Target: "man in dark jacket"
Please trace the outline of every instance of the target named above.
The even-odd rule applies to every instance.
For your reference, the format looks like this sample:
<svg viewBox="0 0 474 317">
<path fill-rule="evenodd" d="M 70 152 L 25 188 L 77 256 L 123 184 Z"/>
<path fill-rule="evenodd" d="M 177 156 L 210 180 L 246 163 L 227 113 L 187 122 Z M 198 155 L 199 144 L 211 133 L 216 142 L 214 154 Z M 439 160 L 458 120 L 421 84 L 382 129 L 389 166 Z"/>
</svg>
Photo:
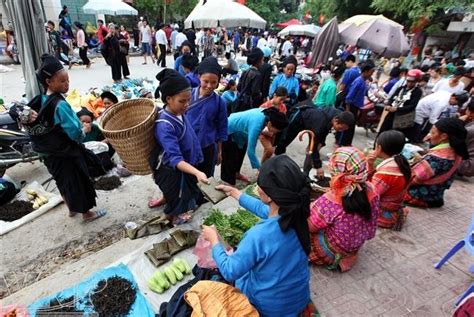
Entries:
<svg viewBox="0 0 474 317">
<path fill-rule="evenodd" d="M 309 150 L 312 151 L 311 158 L 307 158 L 304 163 L 304 172 L 308 175 L 312 167 L 317 168 L 317 177 L 324 177 L 324 172 L 322 168 L 322 163 L 319 151 L 325 144 L 326 138 L 332 129 L 338 132 L 347 130 L 355 125 L 355 116 L 350 112 L 346 111 L 344 112 L 333 107 L 315 108 L 310 99 L 299 104 L 292 108 L 289 114 L 289 125 L 282 133 L 281 137 L 276 144 L 275 155 L 286 153 L 287 147 L 297 136 L 302 130 L 309 130 L 313 132 L 315 137 L 313 148 Z"/>
</svg>

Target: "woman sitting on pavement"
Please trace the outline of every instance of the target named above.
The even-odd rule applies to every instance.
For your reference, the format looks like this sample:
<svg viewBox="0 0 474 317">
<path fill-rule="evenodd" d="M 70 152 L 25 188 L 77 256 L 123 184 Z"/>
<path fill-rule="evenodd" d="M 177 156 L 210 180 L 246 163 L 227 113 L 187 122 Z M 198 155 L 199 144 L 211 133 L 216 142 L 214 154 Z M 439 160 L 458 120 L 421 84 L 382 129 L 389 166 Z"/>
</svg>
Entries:
<svg viewBox="0 0 474 317">
<path fill-rule="evenodd" d="M 224 191 L 227 195 L 237 199 L 242 207 L 250 211 L 262 219 L 258 224 L 246 232 L 236 251 L 228 256 L 223 246 L 219 241 L 218 233 L 214 227 L 204 226 L 203 232 L 204 236 L 213 246 L 212 251 L 214 259 L 220 272 L 227 281 L 235 281 L 235 286 L 242 291 L 262 316 L 298 316 L 310 302 L 308 256 L 310 249 L 309 231 L 306 220 L 309 215 L 310 189 L 308 180 L 300 170 L 299 166 L 286 155 L 281 155 L 270 159 L 262 165 L 257 181 L 260 200 L 242 193 L 234 187 L 219 185 L 217 189 Z"/>
<path fill-rule="evenodd" d="M 453 181 L 455 172 L 461 164 L 463 159 L 469 159 L 466 143 L 467 132 L 464 126 L 464 122 L 456 118 L 447 118 L 439 120 L 435 123 L 427 137 L 432 147 L 424 157 L 417 163 L 413 166 L 412 171 L 414 178 L 405 197 L 405 202 L 411 205 L 425 208 L 440 207 L 444 205 L 443 197 L 445 190 L 449 189 Z"/>
<path fill-rule="evenodd" d="M 40 154 L 48 170 L 53 177 L 62 196 L 69 210 L 69 216 L 73 217 L 78 213 L 82 214 L 83 221 L 88 222 L 96 219 L 106 214 L 105 210 L 91 211 L 96 204 L 96 193 L 90 177 L 87 163 L 90 153 L 81 145 L 85 135 L 82 128 L 81 123 L 72 109 L 63 96 L 69 89 L 69 79 L 68 74 L 59 60 L 52 56 L 44 54 L 41 58 L 42 64 L 36 73 L 39 81 L 43 86 L 46 92 L 33 98 L 29 104 L 32 110 L 27 127 L 35 151 Z"/>
<path fill-rule="evenodd" d="M 372 185 L 367 182 L 368 171 L 366 158 L 361 151 L 354 147 L 339 147 L 328 161 L 332 176 L 330 184 L 330 190 L 311 204 L 308 222 L 311 235 L 311 253 L 308 258 L 312 264 L 325 265 L 330 269 L 338 269 L 343 272 L 350 270 L 357 260 L 357 253 L 364 243 L 375 236 L 377 219 L 379 212 L 379 199 Z"/>
<path fill-rule="evenodd" d="M 405 157 L 401 154 L 405 144 L 405 137 L 402 132 L 394 130 L 390 130 L 382 133 L 377 137 L 375 149 L 368 157 L 368 163 L 369 173 L 372 174 L 369 178 L 377 193 L 380 197 L 380 204 L 381 210 L 377 222 L 379 227 L 392 229 L 400 232 L 406 218 L 409 209 L 403 208 L 403 200 L 411 180 L 411 169 L 409 164 Z M 376 159 L 383 159 L 375 168 L 374 164 Z"/>
</svg>

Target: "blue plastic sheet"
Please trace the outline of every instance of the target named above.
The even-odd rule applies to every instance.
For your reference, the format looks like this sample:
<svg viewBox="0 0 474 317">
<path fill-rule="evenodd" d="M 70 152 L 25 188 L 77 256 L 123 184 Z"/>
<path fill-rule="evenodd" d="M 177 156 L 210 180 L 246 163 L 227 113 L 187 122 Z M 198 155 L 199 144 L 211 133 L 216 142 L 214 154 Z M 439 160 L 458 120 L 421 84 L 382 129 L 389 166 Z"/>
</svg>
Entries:
<svg viewBox="0 0 474 317">
<path fill-rule="evenodd" d="M 40 299 L 29 306 L 28 310 L 32 317 L 36 316 L 36 312 L 39 308 L 48 306 L 51 300 L 56 299 L 64 299 L 73 296 L 77 298 L 76 308 L 85 312 L 85 314 L 94 312 L 92 304 L 90 304 L 89 297 L 97 286 L 99 281 L 115 276 L 118 276 L 126 279 L 130 281 L 136 289 L 136 299 L 127 316 L 132 317 L 154 317 L 155 315 L 150 305 L 145 298 L 140 292 L 137 284 L 132 274 L 125 264 L 121 264 L 117 266 L 108 268 L 95 273 L 86 280 L 70 288 L 64 290 L 52 296 Z"/>
</svg>

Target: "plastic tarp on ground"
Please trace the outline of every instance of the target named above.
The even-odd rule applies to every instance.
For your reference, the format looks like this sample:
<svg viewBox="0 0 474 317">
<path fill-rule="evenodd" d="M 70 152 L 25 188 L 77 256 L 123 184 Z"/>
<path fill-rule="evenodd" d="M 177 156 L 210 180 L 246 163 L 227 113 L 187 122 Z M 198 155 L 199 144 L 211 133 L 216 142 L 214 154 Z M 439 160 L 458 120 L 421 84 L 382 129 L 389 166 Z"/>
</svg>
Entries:
<svg viewBox="0 0 474 317">
<path fill-rule="evenodd" d="M 14 200 L 27 200 L 26 190 L 29 189 L 33 190 L 40 195 L 45 197 L 48 199 L 48 203 L 47 203 L 36 210 L 26 215 L 21 218 L 11 222 L 1 221 L 0 219 L 0 236 L 5 234 L 40 216 L 50 210 L 63 201 L 59 195 L 46 191 L 39 183 L 35 181 L 29 185 L 19 193 L 17 195 Z"/>
<path fill-rule="evenodd" d="M 29 312 L 32 317 L 36 316 L 36 312 L 39 308 L 47 306 L 52 299 L 63 299 L 74 296 L 78 299 L 78 302 L 75 307 L 82 310 L 86 313 L 90 313 L 94 312 L 92 306 L 88 302 L 89 297 L 97 285 L 99 281 L 115 276 L 119 276 L 128 280 L 134 285 L 137 290 L 135 302 L 133 304 L 127 316 L 132 317 L 154 317 L 155 315 L 151 307 L 139 290 L 133 275 L 125 265 L 119 264 L 118 266 L 110 267 L 95 273 L 83 282 L 72 287 L 64 290 L 52 296 L 41 299 L 35 302 L 28 307 Z"/>
</svg>

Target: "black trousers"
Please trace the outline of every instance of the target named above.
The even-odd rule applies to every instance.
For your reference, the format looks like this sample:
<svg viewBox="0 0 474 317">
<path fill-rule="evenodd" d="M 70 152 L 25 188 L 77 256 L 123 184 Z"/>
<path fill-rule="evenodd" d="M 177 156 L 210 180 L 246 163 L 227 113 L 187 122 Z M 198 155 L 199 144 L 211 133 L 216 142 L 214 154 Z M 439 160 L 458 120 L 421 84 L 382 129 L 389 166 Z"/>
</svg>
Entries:
<svg viewBox="0 0 474 317">
<path fill-rule="evenodd" d="M 350 108 L 348 109 L 352 114 L 353 112 L 356 122 L 356 124 L 345 131 L 336 133 L 336 140 L 338 145 L 341 146 L 351 146 L 355 132 L 355 127 L 356 127 L 359 114 L 359 108 L 353 105 L 347 105 L 345 106 Z"/>
<path fill-rule="evenodd" d="M 166 49 L 166 45 L 162 44 L 159 44 L 160 51 L 160 55 L 157 61 L 157 65 L 160 65 L 160 60 L 161 62 L 161 67 L 166 67 L 166 56 L 167 54 Z"/>
<path fill-rule="evenodd" d="M 118 55 L 113 58 L 110 59 L 110 64 L 112 73 L 112 77 L 114 81 L 116 81 L 121 80 L 122 76 L 122 72 L 123 73 L 123 77 L 129 76 L 130 74 L 126 58 L 126 55 L 122 54 L 123 53 L 118 53 Z"/>
<path fill-rule="evenodd" d="M 236 174 L 240 171 L 246 154 L 247 148 L 246 144 L 243 149 L 240 149 L 238 145 L 231 139 L 231 135 L 229 135 L 229 139 L 223 143 L 222 148 L 221 178 L 224 181 L 231 185 L 236 185 Z"/>
<path fill-rule="evenodd" d="M 79 49 L 79 55 L 81 59 L 82 60 L 84 65 L 89 65 L 90 63 L 90 61 L 87 56 L 87 47 L 82 47 L 80 48 Z"/>
<path fill-rule="evenodd" d="M 202 161 L 197 167 L 198 170 L 206 174 L 207 177 L 210 177 L 214 175 L 215 166 L 216 162 L 216 144 L 212 144 L 204 148 L 202 148 L 202 152 L 204 157 L 203 163 Z"/>
</svg>

